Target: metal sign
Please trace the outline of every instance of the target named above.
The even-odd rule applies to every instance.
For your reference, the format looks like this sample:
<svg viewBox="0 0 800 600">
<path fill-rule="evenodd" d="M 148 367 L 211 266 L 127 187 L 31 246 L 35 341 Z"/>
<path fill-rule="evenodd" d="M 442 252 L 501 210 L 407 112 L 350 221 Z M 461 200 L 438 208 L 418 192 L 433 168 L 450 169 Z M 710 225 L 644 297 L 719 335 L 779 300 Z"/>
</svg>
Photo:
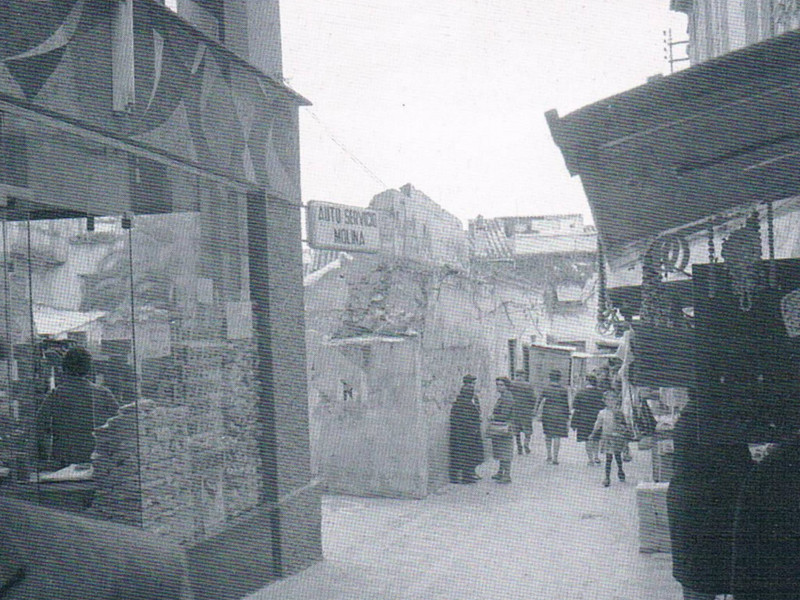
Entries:
<svg viewBox="0 0 800 600">
<path fill-rule="evenodd" d="M 374 253 L 380 250 L 380 240 L 377 211 L 363 208 L 325 202 L 313 201 L 307 204 L 307 232 L 308 244 L 315 249 L 323 249 L 342 250 L 350 252 L 367 252 Z"/>
</svg>

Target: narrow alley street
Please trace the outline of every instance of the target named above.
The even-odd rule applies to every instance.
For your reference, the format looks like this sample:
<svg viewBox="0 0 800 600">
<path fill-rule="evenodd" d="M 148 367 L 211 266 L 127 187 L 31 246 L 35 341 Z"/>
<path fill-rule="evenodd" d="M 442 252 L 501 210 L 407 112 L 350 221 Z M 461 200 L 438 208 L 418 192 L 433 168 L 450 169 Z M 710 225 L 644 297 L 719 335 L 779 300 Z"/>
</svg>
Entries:
<svg viewBox="0 0 800 600">
<path fill-rule="evenodd" d="M 639 552 L 635 491 L 637 482 L 649 480 L 650 455 L 633 449 L 634 462 L 626 463 L 627 481 L 621 484 L 613 475 L 610 489 L 601 487 L 602 467 L 588 467 L 582 447 L 571 438 L 563 444 L 559 465 L 546 464 L 540 427 L 532 455 L 514 457 L 511 485 L 498 485 L 490 479 L 495 463 L 491 460 L 478 469 L 484 480 L 472 485 L 449 485 L 422 501 L 326 496 L 323 503 L 323 539 L 325 560 L 304 572 L 271 585 L 250 596 L 250 600 L 440 599 L 445 600 L 537 599 L 606 600 L 678 600 L 681 591 L 671 576 L 671 555 L 666 553 L 646 554 Z"/>
</svg>

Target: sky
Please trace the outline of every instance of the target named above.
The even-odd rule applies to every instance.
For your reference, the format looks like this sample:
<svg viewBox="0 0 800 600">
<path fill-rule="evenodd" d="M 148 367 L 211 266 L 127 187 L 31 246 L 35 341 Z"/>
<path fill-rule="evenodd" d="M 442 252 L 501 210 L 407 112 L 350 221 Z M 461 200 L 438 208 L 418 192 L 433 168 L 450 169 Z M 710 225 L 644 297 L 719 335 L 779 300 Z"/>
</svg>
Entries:
<svg viewBox="0 0 800 600">
<path fill-rule="evenodd" d="M 546 124 L 544 113 L 553 108 L 561 115 L 644 83 L 649 76 L 670 71 L 664 56 L 663 31 L 672 27 L 674 39 L 686 39 L 686 16 L 669 11 L 669 0 L 284 0 L 281 4 L 284 74 L 288 84 L 314 104 L 301 110 L 301 160 L 303 201 L 320 200 L 365 207 L 376 193 L 410 183 L 464 222 L 480 214 L 486 217 L 580 213 L 591 223 L 591 213 L 579 179 L 570 177 Z"/>
</svg>

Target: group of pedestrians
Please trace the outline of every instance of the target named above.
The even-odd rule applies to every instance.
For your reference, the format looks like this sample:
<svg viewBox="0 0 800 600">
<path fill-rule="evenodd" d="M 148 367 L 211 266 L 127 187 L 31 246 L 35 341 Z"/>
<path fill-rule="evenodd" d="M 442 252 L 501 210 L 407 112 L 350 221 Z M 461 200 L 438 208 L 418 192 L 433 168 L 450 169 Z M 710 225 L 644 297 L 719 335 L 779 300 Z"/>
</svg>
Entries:
<svg viewBox="0 0 800 600">
<path fill-rule="evenodd" d="M 533 430 L 532 423 L 537 404 L 532 389 L 521 381 L 519 374 L 513 383 L 508 377 L 498 377 L 495 381 L 498 396 L 485 434 L 491 439 L 492 457 L 499 462 L 498 471 L 492 478 L 501 483 L 511 483 L 511 467 L 515 446 L 519 454 L 529 453 Z M 483 430 L 480 403 L 475 390 L 476 376 L 468 374 L 463 377 L 461 389 L 452 407 L 450 417 L 450 453 L 449 476 L 451 484 L 474 483 L 480 479 L 475 470 L 484 460 Z"/>
<path fill-rule="evenodd" d="M 621 411 L 621 396 L 617 385 L 607 384 L 604 389 L 596 376 L 591 374 L 586 377 L 586 386 L 577 394 L 571 412 L 567 390 L 561 382 L 561 371 L 554 369 L 547 374 L 549 381 L 537 400 L 532 386 L 525 379 L 524 373 L 517 372 L 513 381 L 506 377 L 497 377 L 495 383 L 498 397 L 485 431 L 491 442 L 492 457 L 498 461 L 498 472 L 491 478 L 500 483 L 511 483 L 511 466 L 515 450 L 520 455 L 532 453 L 530 446 L 533 434 L 533 421 L 537 414 L 541 416 L 547 463 L 558 466 L 561 438 L 568 438 L 570 425 L 576 432 L 577 441 L 585 444 L 589 466 L 602 465 L 600 454 L 605 455 L 605 474 L 603 485 L 609 487 L 612 463 L 616 460 L 618 480 L 625 481 L 623 454 L 631 437 L 631 430 Z M 483 432 L 480 403 L 475 390 L 476 376 L 464 375 L 462 387 L 451 410 L 450 433 L 450 483 L 474 483 L 480 479 L 475 470 L 484 460 Z"/>
</svg>

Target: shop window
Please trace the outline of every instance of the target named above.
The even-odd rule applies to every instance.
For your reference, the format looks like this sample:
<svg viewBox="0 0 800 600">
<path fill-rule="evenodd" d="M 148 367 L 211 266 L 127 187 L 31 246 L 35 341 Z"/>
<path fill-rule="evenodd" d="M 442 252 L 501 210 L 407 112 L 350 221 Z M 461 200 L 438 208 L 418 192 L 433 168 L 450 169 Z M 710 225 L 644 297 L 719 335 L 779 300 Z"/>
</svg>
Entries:
<svg viewBox="0 0 800 600">
<path fill-rule="evenodd" d="M 263 468 L 259 437 L 257 354 L 249 289 L 247 197 L 238 190 L 119 152 L 88 154 L 83 143 L 45 130 L 35 147 L 47 152 L 55 140 L 68 149 L 66 162 L 45 170 L 49 155 L 37 156 L 27 178 L 37 190 L 37 204 L 22 199 L 0 213 L 0 411 L 0 493 L 170 535 L 175 541 L 190 542 L 214 534 L 229 520 L 257 505 L 262 499 Z M 99 163 L 109 173 L 124 172 L 123 184 L 108 189 L 118 195 L 99 194 L 98 176 L 83 184 L 92 163 Z M 88 353 L 88 365 L 73 370 L 67 359 L 77 347 Z M 70 392 L 81 388 L 93 399 L 71 413 L 63 407 L 78 406 Z M 73 211 L 59 206 L 61 189 L 69 190 Z M 72 439 L 63 414 L 71 414 L 78 432 Z M 68 480 L 69 486 L 52 484 L 55 479 Z"/>
</svg>

